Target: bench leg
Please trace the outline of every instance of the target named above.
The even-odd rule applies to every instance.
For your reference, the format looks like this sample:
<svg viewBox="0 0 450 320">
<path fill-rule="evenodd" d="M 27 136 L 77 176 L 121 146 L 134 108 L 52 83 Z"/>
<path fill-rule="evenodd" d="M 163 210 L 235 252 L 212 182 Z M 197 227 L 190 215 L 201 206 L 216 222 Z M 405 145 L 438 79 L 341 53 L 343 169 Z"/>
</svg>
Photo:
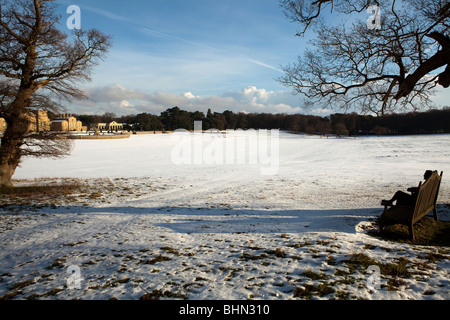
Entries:
<svg viewBox="0 0 450 320">
<path fill-rule="evenodd" d="M 413 240 L 414 242 L 415 238 L 414 227 L 412 223 L 409 225 L 409 233 L 412 241 Z"/>
<path fill-rule="evenodd" d="M 437 208 L 436 207 L 433 209 L 434 219 L 435 221 L 439 221 L 438 218 Z"/>
</svg>

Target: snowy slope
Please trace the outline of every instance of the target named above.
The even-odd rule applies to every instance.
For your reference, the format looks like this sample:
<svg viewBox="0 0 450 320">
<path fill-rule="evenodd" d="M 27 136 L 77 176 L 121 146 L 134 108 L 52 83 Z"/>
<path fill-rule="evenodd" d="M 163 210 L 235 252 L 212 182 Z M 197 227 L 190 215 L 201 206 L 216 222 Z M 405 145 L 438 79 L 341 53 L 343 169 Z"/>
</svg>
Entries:
<svg viewBox="0 0 450 320">
<path fill-rule="evenodd" d="M 94 197 L 81 194 L 75 199 L 55 199 L 50 207 L 5 207 L 0 213 L 0 296 L 11 295 L 16 299 L 30 298 L 51 299 L 138 299 L 148 292 L 166 298 L 212 299 L 293 299 L 294 295 L 316 299 L 450 299 L 449 248 L 414 246 L 383 241 L 366 234 L 374 219 L 381 213 L 380 200 L 389 197 L 397 190 L 417 185 L 426 169 L 445 171 L 439 199 L 441 218 L 450 220 L 450 188 L 445 175 L 450 171 L 450 135 L 340 139 L 280 133 L 278 160 L 270 164 L 261 157 L 254 163 L 205 163 L 176 165 L 173 151 L 181 146 L 181 140 L 171 135 L 133 136 L 128 140 L 76 141 L 72 155 L 65 159 L 26 159 L 16 173 L 18 184 L 31 183 L 27 179 L 48 177 L 51 183 L 62 177 L 75 178 L 99 193 Z M 367 264 L 351 260 L 362 255 L 384 265 L 406 264 L 406 273 L 397 277 L 381 274 L 379 289 L 369 290 Z M 66 271 L 74 265 L 81 274 L 80 289 L 70 289 L 66 280 L 72 276 Z M 201 149 L 207 155 L 215 140 L 208 136 Z M 262 175 L 262 169 L 278 164 L 275 175 Z M 256 150 L 246 149 L 248 159 Z"/>
</svg>

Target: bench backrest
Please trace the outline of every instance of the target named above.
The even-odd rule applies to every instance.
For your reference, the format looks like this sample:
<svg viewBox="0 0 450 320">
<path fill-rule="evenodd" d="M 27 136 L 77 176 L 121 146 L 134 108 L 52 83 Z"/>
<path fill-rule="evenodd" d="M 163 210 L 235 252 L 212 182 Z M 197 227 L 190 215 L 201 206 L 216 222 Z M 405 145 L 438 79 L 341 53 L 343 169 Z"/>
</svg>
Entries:
<svg viewBox="0 0 450 320">
<path fill-rule="evenodd" d="M 443 173 L 439 176 L 436 170 L 431 175 L 424 183 L 420 183 L 416 201 L 414 212 L 412 219 L 413 224 L 422 218 L 435 208 L 437 202 L 438 194 Z"/>
</svg>

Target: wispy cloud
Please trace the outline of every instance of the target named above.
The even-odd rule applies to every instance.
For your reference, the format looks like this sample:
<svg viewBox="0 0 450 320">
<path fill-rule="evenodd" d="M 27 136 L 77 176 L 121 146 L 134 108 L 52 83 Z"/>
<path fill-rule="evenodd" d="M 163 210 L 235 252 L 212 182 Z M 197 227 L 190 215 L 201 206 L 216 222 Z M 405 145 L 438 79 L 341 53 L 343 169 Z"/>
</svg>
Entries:
<svg viewBox="0 0 450 320">
<path fill-rule="evenodd" d="M 101 15 L 112 20 L 121 21 L 131 22 L 134 21 L 128 18 L 117 14 L 110 11 L 93 7 L 84 5 L 83 6 L 82 8 L 91 12 Z"/>
<path fill-rule="evenodd" d="M 104 17 L 117 21 L 124 21 L 133 22 L 131 21 L 133 20 L 115 13 L 108 10 L 98 8 L 83 4 L 77 4 L 78 5 L 79 5 L 82 10 L 86 10 L 93 13 L 98 14 Z M 67 6 L 76 4 L 74 1 L 70 0 L 58 0 L 57 2 L 61 5 Z"/>
<path fill-rule="evenodd" d="M 145 34 L 155 37 L 168 39 L 189 44 L 190 45 L 210 51 L 237 57 L 243 57 L 244 60 L 264 68 L 277 71 L 282 73 L 282 70 L 262 61 L 244 55 L 239 52 L 215 45 L 211 45 L 201 41 L 195 41 L 182 37 L 173 34 L 165 31 L 158 30 L 133 19 L 124 16 L 111 11 L 87 5 L 83 5 L 82 8 L 91 12 L 115 21 L 124 22 L 135 27 L 140 31 Z"/>
<path fill-rule="evenodd" d="M 249 61 L 257 65 L 261 66 L 265 68 L 271 69 L 279 72 L 284 73 L 284 71 L 280 69 L 263 62 L 259 61 L 254 59 L 248 58 L 248 62 Z"/>
<path fill-rule="evenodd" d="M 155 36 L 187 43 L 213 52 L 230 56 L 241 57 L 245 60 L 261 67 L 277 71 L 283 73 L 282 70 L 264 62 L 251 58 L 238 52 L 234 50 L 230 50 L 216 46 L 212 46 L 201 42 L 188 40 L 184 38 L 182 38 L 166 33 L 154 30 L 147 27 L 141 27 L 142 31 L 153 36 Z"/>
</svg>

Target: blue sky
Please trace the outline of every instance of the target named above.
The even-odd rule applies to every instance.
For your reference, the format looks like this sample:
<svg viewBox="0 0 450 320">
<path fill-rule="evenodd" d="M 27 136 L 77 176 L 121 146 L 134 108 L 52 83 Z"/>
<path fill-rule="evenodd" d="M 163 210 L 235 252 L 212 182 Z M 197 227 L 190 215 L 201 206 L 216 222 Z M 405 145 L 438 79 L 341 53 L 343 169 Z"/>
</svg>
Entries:
<svg viewBox="0 0 450 320">
<path fill-rule="evenodd" d="M 224 1 L 202 0 L 130 0 L 126 1 L 106 0 L 58 0 L 63 25 L 70 15 L 65 12 L 69 5 L 80 6 L 82 29 L 97 28 L 113 37 L 113 46 L 105 60 L 93 70 L 92 82 L 83 86 L 91 99 L 72 103 L 68 108 L 71 113 L 99 114 L 113 112 L 119 115 L 146 112 L 158 115 L 168 108 L 175 106 L 191 111 L 207 111 L 208 107 L 217 112 L 228 110 L 239 112 L 302 113 L 300 97 L 292 95 L 289 89 L 280 85 L 275 79 L 282 75 L 281 67 L 294 61 L 304 50 L 307 40 L 295 36 L 298 27 L 286 19 L 277 0 L 230 0 Z M 317 114 L 328 110 L 315 110 Z"/>
</svg>

